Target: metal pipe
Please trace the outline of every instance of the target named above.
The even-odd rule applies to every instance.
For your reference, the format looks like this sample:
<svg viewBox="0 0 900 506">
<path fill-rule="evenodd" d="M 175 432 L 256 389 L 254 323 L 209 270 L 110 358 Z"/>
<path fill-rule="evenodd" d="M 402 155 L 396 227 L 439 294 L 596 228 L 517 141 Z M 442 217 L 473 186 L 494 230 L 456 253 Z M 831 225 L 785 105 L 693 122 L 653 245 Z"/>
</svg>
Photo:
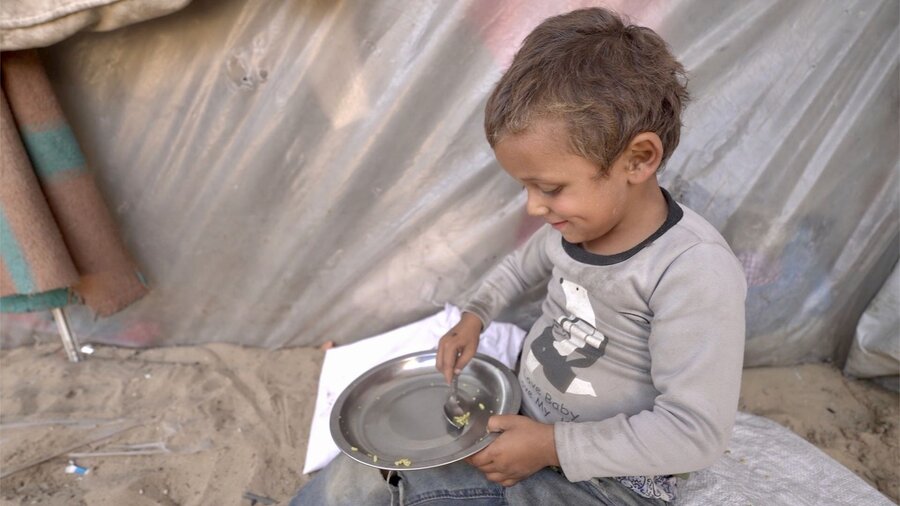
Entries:
<svg viewBox="0 0 900 506">
<path fill-rule="evenodd" d="M 52 308 L 52 313 L 60 334 L 66 353 L 70 362 L 79 362 L 80 358 L 78 350 L 78 345 L 77 340 L 71 332 L 67 318 L 62 308 Z"/>
</svg>

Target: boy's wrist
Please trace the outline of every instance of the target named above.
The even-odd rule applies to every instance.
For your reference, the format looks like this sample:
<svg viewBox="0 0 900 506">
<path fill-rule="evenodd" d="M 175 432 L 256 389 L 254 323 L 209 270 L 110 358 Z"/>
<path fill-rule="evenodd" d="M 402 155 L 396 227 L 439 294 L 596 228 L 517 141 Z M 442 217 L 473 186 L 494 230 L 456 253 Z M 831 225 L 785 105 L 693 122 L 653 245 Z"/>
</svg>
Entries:
<svg viewBox="0 0 900 506">
<path fill-rule="evenodd" d="M 547 430 L 547 439 L 545 442 L 547 449 L 546 453 L 548 457 L 548 461 L 547 466 L 560 467 L 559 457 L 558 456 L 555 443 L 555 424 L 546 424 Z"/>
<path fill-rule="evenodd" d="M 460 323 L 473 326 L 479 333 L 484 330 L 484 326 L 481 318 L 473 313 L 467 311 L 461 312 Z"/>
</svg>

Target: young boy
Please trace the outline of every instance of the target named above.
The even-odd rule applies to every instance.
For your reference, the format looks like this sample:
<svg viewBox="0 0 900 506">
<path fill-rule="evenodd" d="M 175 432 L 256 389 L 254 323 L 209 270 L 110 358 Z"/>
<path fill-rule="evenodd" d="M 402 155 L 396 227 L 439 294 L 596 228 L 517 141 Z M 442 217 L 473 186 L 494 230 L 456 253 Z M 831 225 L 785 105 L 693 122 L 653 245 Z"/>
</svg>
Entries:
<svg viewBox="0 0 900 506">
<path fill-rule="evenodd" d="M 459 324 L 440 340 L 437 366 L 448 379 L 469 361 L 477 349 L 479 332 L 506 304 L 527 289 L 550 278 L 542 313 L 525 340 L 519 370 L 524 416 L 492 417 L 488 428 L 502 433 L 491 445 L 468 460 L 491 481 L 510 488 L 548 466 L 558 466 L 570 483 L 612 476 L 636 498 L 675 499 L 675 475 L 708 467 L 723 453 L 736 414 L 743 354 L 745 280 L 739 263 L 717 231 L 698 215 L 678 204 L 657 183 L 657 173 L 679 142 L 681 110 L 686 99 L 682 68 L 659 37 L 649 29 L 625 25 L 614 14 L 601 9 L 587 9 L 548 19 L 529 35 L 487 102 L 485 125 L 487 137 L 503 169 L 525 186 L 528 213 L 548 222 L 528 242 L 491 273 L 468 304 Z"/>
<path fill-rule="evenodd" d="M 679 142 L 681 112 L 687 97 L 682 68 L 659 36 L 647 28 L 627 25 L 605 9 L 586 9 L 547 19 L 528 36 L 486 103 L 486 135 L 503 169 L 525 186 L 528 213 L 548 223 L 490 273 L 465 308 L 461 321 L 440 340 L 436 365 L 449 381 L 476 354 L 480 333 L 508 302 L 535 285 L 549 283 L 541 314 L 525 339 L 519 370 L 524 415 L 493 416 L 487 428 L 500 434 L 488 447 L 464 461 L 430 470 L 399 472 L 399 497 L 404 503 L 553 504 L 663 504 L 676 498 L 677 475 L 710 466 L 724 451 L 736 413 L 743 356 L 745 280 L 739 263 L 717 231 L 697 214 L 677 203 L 657 183 L 657 173 Z"/>
</svg>

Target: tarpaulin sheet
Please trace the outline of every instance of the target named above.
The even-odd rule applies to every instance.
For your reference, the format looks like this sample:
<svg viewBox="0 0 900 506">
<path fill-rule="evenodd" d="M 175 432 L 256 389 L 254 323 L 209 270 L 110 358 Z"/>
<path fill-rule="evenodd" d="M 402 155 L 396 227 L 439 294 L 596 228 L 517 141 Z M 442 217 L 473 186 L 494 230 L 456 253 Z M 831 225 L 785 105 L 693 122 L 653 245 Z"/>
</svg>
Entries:
<svg viewBox="0 0 900 506">
<path fill-rule="evenodd" d="M 108 33 L 82 33 L 41 52 L 66 113 L 128 242 L 154 289 L 145 299 L 112 318 L 94 321 L 87 311 L 72 309 L 71 320 L 81 339 L 131 346 L 168 345 L 221 341 L 269 347 L 352 341 L 422 318 L 448 302 L 460 304 L 480 277 L 536 228 L 525 216 L 522 189 L 498 168 L 480 127 L 485 98 L 525 34 L 545 17 L 588 4 L 607 5 L 662 33 L 689 71 L 693 101 L 687 110 L 682 140 L 661 177 L 663 186 L 722 230 L 745 265 L 749 280 L 747 365 L 782 364 L 831 358 L 847 347 L 858 319 L 898 258 L 898 11 L 894 0 L 740 2 L 699 0 L 618 2 L 434 1 L 312 1 L 256 2 L 197 0 L 177 13 Z M 41 316 L 6 318 L 2 331 L 7 343 L 47 325 Z M 536 306 L 519 305 L 508 315 L 527 328 Z"/>
<path fill-rule="evenodd" d="M 679 490 L 680 497 L 673 503 L 678 506 L 698 505 L 736 506 L 755 505 L 782 506 L 814 506 L 821 505 L 844 506 L 891 506 L 894 502 L 826 454 L 788 429 L 769 419 L 739 411 L 727 452 L 709 468 L 693 473 Z"/>
<path fill-rule="evenodd" d="M 888 376 L 894 376 L 894 389 L 896 389 L 896 378 L 900 372 L 900 269 L 895 266 L 888 280 L 870 304 L 860 319 L 851 345 L 847 361 L 844 367 L 844 372 L 853 376 L 864 378 L 878 378 Z"/>
</svg>

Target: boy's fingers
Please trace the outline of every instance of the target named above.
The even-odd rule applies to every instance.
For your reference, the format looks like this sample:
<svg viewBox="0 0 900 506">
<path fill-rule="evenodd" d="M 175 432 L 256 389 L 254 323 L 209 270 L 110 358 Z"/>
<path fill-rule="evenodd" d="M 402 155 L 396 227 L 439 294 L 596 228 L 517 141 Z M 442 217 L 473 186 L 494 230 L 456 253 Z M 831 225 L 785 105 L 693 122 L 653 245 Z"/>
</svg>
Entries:
<svg viewBox="0 0 900 506">
<path fill-rule="evenodd" d="M 468 464 L 472 466 L 480 469 L 482 465 L 488 463 L 483 458 L 478 456 L 478 454 L 476 454 L 466 458 L 465 460 Z"/>
<path fill-rule="evenodd" d="M 515 484 L 518 480 L 508 478 L 506 474 L 499 472 L 492 472 L 490 473 L 486 473 L 485 476 L 489 481 L 499 484 L 505 487 L 509 487 Z"/>
<path fill-rule="evenodd" d="M 451 344 L 446 338 L 442 338 L 439 344 L 436 359 L 436 367 L 444 376 L 448 383 L 452 377 L 452 371 L 456 357 L 456 353 Z"/>
<path fill-rule="evenodd" d="M 470 346 L 462 349 L 459 356 L 456 361 L 455 368 L 456 370 L 461 371 L 470 360 L 475 356 L 476 350 L 475 348 Z"/>
<path fill-rule="evenodd" d="M 485 466 L 491 464 L 493 461 L 493 457 L 486 448 L 465 459 L 469 464 L 480 469 Z"/>
<path fill-rule="evenodd" d="M 488 432 L 503 432 L 513 427 L 518 422 L 518 415 L 494 415 L 489 418 L 487 425 Z"/>
<path fill-rule="evenodd" d="M 448 385 L 451 381 L 456 367 L 457 357 L 457 352 L 455 348 L 451 346 L 442 347 L 443 352 L 441 353 L 441 357 L 438 363 L 438 368 L 443 375 Z"/>
<path fill-rule="evenodd" d="M 477 341 L 472 342 L 471 336 L 457 325 L 440 339 L 437 347 L 436 360 L 436 367 L 443 375 L 447 383 L 450 383 L 454 374 L 459 374 L 461 371 L 476 354 L 477 346 Z"/>
<path fill-rule="evenodd" d="M 438 349 L 437 362 L 437 367 L 442 373 L 447 369 L 448 347 L 448 343 L 442 340 L 441 344 Z"/>
<path fill-rule="evenodd" d="M 449 361 L 449 360 L 445 355 L 444 362 L 441 368 L 441 372 L 444 377 L 445 381 L 449 384 L 451 382 L 453 373 L 452 372 L 453 365 Z"/>
<path fill-rule="evenodd" d="M 492 473 L 496 473 L 501 472 L 501 469 L 492 461 L 481 465 L 477 466 L 480 471 L 485 474 Z"/>
</svg>

